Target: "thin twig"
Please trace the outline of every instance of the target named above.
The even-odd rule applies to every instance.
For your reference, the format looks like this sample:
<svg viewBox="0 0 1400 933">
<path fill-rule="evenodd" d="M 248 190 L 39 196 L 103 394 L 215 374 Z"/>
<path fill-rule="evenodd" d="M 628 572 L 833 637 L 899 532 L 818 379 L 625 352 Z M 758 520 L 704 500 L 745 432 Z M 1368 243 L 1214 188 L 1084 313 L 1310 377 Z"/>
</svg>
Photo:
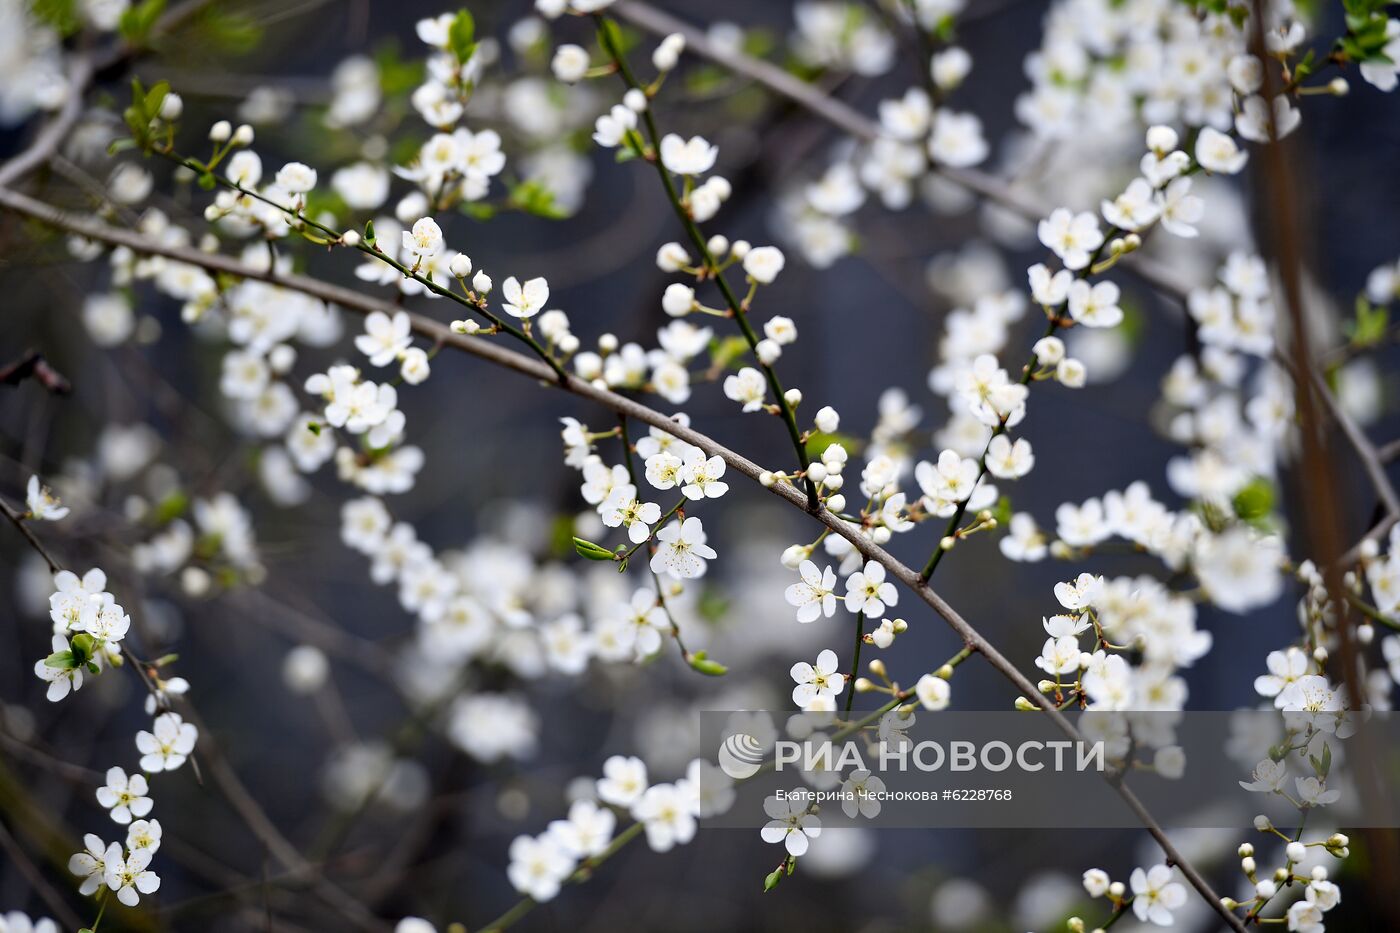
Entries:
<svg viewBox="0 0 1400 933">
<path fill-rule="evenodd" d="M 157 242 L 141 235 L 69 215 L 60 210 L 16 192 L 0 189 L 0 206 L 99 242 L 125 246 L 141 254 L 161 256 L 236 276 L 267 282 L 306 293 L 360 314 L 399 310 L 392 304 L 303 275 L 281 275 L 272 268 L 256 269 L 224 256 Z M 704 451 L 707 456 L 720 456 L 729 467 L 757 482 L 764 469 L 755 463 L 706 436 L 642 404 L 572 376 L 559 380 L 548 365 L 485 340 L 454 334 L 446 325 L 422 315 L 409 313 L 412 330 L 429 339 L 564 390 L 663 431 Z M 823 507 L 810 511 L 805 493 L 786 483 L 775 483 L 768 491 L 808 514 L 851 543 L 863 556 L 880 564 L 942 617 L 967 647 L 979 653 L 1024 696 L 1042 709 L 1068 737 L 1078 740 L 1078 732 L 1024 674 L 911 569 L 861 533 L 860 529 Z M 1182 857 L 1163 830 L 1123 784 L 1115 785 L 1170 860 L 1231 928 L 1241 933 L 1245 930 L 1238 917 L 1223 908 L 1216 893 L 1189 861 Z"/>
</svg>

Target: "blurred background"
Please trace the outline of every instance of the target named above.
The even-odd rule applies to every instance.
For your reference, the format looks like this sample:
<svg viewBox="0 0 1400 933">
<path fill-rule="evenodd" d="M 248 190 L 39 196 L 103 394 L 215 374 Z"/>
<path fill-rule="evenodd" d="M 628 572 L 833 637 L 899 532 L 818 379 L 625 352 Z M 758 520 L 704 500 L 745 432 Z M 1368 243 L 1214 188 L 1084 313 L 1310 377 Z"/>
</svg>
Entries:
<svg viewBox="0 0 1400 933">
<path fill-rule="evenodd" d="M 539 749 L 530 761 L 477 764 L 413 714 L 396 661 L 415 621 L 339 540 L 340 504 L 352 494 L 325 468 L 302 503 L 286 507 L 260 481 L 257 441 L 234 428 L 218 395 L 220 339 L 181 323 L 178 304 L 138 286 L 134 337 L 113 348 L 96 346 L 81 321 L 86 296 L 109 288 L 107 265 L 78 263 L 51 232 L 0 217 L 0 364 L 36 348 L 74 384 L 71 396 L 54 397 L 32 380 L 0 388 L 0 492 L 17 504 L 30 474 L 64 478 L 74 517 L 39 529 L 67 567 L 104 566 L 148 658 L 174 651 L 217 753 L 288 839 L 385 922 L 409 914 L 479 926 L 517 900 L 505 877 L 509 841 L 564 814 L 568 784 L 614 754 L 641 754 L 656 779 L 678 777 L 691 757 L 695 710 L 786 705 L 791 659 L 848 642 L 847 616 L 799 627 L 783 599 L 782 548 L 814 535 L 804 517 L 743 482 L 704 517 L 720 559 L 686 611 L 689 640 L 732 667 L 719 681 L 694 676 L 670 650 L 649 667 L 597 666 L 571 681 L 484 671 L 473 685 L 518 690 L 541 718 Z M 689 57 L 656 104 L 662 126 L 715 141 L 735 193 L 709 231 L 789 249 L 788 271 L 762 295 L 763 312 L 793 317 L 802 337 L 778 365 L 786 384 L 802 387 L 806 408 L 835 405 L 845 434 L 869 435 L 885 391 L 896 386 L 920 409 L 922 456 L 947 412 L 926 386 L 946 314 L 964 302 L 950 270 L 978 262 L 987 280 L 1017 290 L 1041 250 L 1005 219 L 938 190 L 898 213 L 871 202 L 857 215 L 858 251 L 821 270 L 801 261 L 783 238 L 781 198 L 821 174 L 847 141 L 812 115 Z M 1042 930 L 1084 907 L 1081 871 L 1157 862 L 1146 833 L 851 831 L 824 835 L 779 892 L 761 893 L 776 854 L 753 833 L 705 832 L 666 857 L 633 845 L 590 880 L 530 915 L 526 930 Z M 620 87 L 596 81 L 566 91 L 547 77 L 554 42 L 591 42 L 585 22 L 527 25 L 530 3 L 472 0 L 479 34 L 498 38 L 502 52 L 464 122 L 501 131 L 513 172 L 550 179 L 563 219 L 504 212 L 486 222 L 454 216 L 447 240 L 497 277 L 543 275 L 586 346 L 605 332 L 649 345 L 664 322 L 656 247 L 681 235 L 651 172 L 584 145 L 594 117 L 616 101 Z M 415 20 L 443 11 L 431 2 L 221 2 L 135 68 L 148 83 L 164 78 L 184 97 L 190 129 L 224 118 L 254 123 L 265 166 L 299 157 L 324 173 L 374 151 L 402 163 L 429 134 L 405 100 L 422 75 Z M 411 439 L 428 457 L 415 489 L 388 502 L 439 553 L 495 536 L 534 556 L 542 582 L 566 568 L 590 578 L 567 544 L 570 519 L 586 508 L 560 458 L 559 417 L 611 429 L 607 415 L 461 354 L 440 355 L 428 383 L 399 392 Z M 0 821 L 82 917 L 85 913 L 62 866 L 81 832 L 108 825 L 91 797 L 92 774 L 132 758 L 131 734 L 147 725 L 134 678 L 105 676 L 83 689 L 81 703 L 47 704 L 32 663 L 48 651 L 47 574 L 15 533 L 0 535 Z M 1123 273 L 1133 327 L 1077 350 L 1097 379 L 1087 390 L 1037 389 L 1024 427 L 1040 467 L 1014 488 L 1016 506 L 1049 525 L 1056 507 L 1144 479 L 1174 508 L 1163 465 L 1181 450 L 1163 435 L 1158 384 L 1188 340 L 1179 309 Z M 1360 86 L 1349 97 L 1310 100 L 1294 142 L 1307 225 L 1309 303 L 1339 326 L 1372 269 L 1400 255 L 1400 100 Z M 287 879 L 217 781 L 184 771 L 158 782 L 158 812 L 165 830 L 161 894 L 146 907 L 106 917 L 103 929 L 236 930 L 262 925 L 270 914 L 288 929 L 344 929 L 347 922 L 300 878 Z M 188 500 L 231 491 L 254 518 L 261 582 L 191 594 L 180 579 L 137 575 L 127 556 L 151 514 L 177 491 Z M 1009 565 L 985 535 L 960 548 L 940 575 L 939 592 L 1028 671 L 1064 564 Z M 956 35 L 976 64 L 956 103 L 983 118 L 996 166 L 1018 163 L 1014 98 L 1029 86 L 1019 63 L 1039 44 L 1043 2 L 980 0 L 962 16 Z M 1202 610 L 1216 648 L 1187 673 L 1192 709 L 1250 706 L 1265 654 L 1297 629 L 1291 598 L 1244 618 Z M 766 466 L 785 466 L 791 454 L 778 424 L 744 415 L 714 386 L 701 386 L 684 407 L 701 430 Z M 1347 367 L 1338 378 L 1343 401 L 1379 441 L 1400 435 L 1394 347 Z M 742 24 L 750 46 L 784 62 L 795 11 L 787 2 L 655 3 L 692 22 Z M 1208 284 L 1220 256 L 1252 244 L 1249 175 L 1188 260 L 1176 266 L 1188 282 Z M 911 628 L 886 658 L 895 677 L 910 679 L 958 650 L 957 638 L 923 605 L 899 605 Z M 31 179 L 30 190 L 57 204 L 91 207 L 89 183 L 105 184 L 113 163 L 76 140 L 66 162 Z M 902 46 L 886 74 L 817 76 L 824 87 L 866 113 L 915 84 L 922 57 Z M 384 104 L 372 122 L 343 129 L 326 126 L 348 60 L 371 63 Z M 1083 210 L 1130 177 L 1139 140 L 1077 168 L 1084 190 L 1030 189 Z M 1006 709 L 1011 688 L 974 658 L 953 682 L 957 708 Z M 198 233 L 201 191 L 147 162 L 156 180 L 149 204 Z M 0 857 L 0 907 L 46 912 L 33 881 L 12 857 Z M 308 644 L 330 659 L 329 679 L 308 694 L 287 673 L 289 651 Z M 1374 503 L 1358 468 L 1340 493 L 1349 532 L 1364 531 Z M 1183 848 L 1225 867 L 1242 833 L 1181 833 Z M 360 319 L 345 314 L 343 338 L 298 360 L 302 376 L 348 356 Z M 304 251 L 306 268 L 322 278 L 353 282 L 350 257 Z M 1329 919 L 1341 930 L 1371 928 L 1361 886 Z M 1074 567 L 1119 575 L 1154 569 L 1151 559 L 1124 555 Z M 894 554 L 917 567 L 931 543 L 922 532 L 895 539 Z M 1029 316 L 1007 343 L 1015 361 L 1039 334 Z M 1316 35 L 1338 34 L 1341 5 L 1322 4 Z M 0 146 L 12 153 L 33 133 L 33 123 L 7 127 Z M 1215 928 L 1194 900 L 1179 916 L 1187 929 Z M 122 104 L 126 78 L 112 74 L 96 92 Z M 362 799 L 390 759 L 392 793 Z M 1296 520 L 1299 489 L 1283 478 L 1284 515 Z M 447 321 L 451 311 L 417 299 L 410 306 Z"/>
</svg>

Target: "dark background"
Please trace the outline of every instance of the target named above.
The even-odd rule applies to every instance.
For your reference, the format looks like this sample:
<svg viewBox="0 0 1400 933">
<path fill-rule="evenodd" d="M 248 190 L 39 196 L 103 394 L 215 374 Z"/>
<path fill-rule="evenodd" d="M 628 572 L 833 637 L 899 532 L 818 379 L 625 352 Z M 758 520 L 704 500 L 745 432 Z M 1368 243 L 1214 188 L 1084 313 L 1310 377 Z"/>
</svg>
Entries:
<svg viewBox="0 0 1400 933">
<path fill-rule="evenodd" d="M 504 877 L 509 839 L 563 814 L 562 786 L 577 774 L 597 774 L 605 755 L 635 750 L 641 724 L 742 695 L 782 702 L 790 662 L 818 645 L 846 649 L 847 617 L 798 630 L 781 598 L 780 548 L 812 533 L 799 514 L 736 482 L 724 508 L 705 515 L 722 558 L 710 582 L 737 594 L 715 642 L 737 668 L 731 682 L 702 682 L 669 661 L 647 670 L 635 688 L 603 679 L 529 685 L 545 724 L 540 758 L 524 767 L 478 767 L 434 736 L 414 744 L 432 780 L 433 805 L 409 815 L 372 811 L 356 824 L 337 866 L 386 919 L 408 914 L 481 925 L 516 900 Z M 217 399 L 218 349 L 191 336 L 172 305 L 144 289 L 138 310 L 162 322 L 155 345 L 110 353 L 91 346 L 77 318 L 84 292 L 105 287 L 105 265 L 79 266 L 35 239 L 37 232 L 9 218 L 0 228 L 0 359 L 39 347 L 76 385 L 73 397 L 55 400 L 32 383 L 0 389 L 0 489 L 16 502 L 31 471 L 53 474 L 69 456 L 88 456 L 101 424 L 149 421 L 194 489 L 230 488 L 253 510 L 271 598 L 361 642 L 392 649 L 414 625 L 390 591 L 367 582 L 364 561 L 338 543 L 338 506 L 347 493 L 324 469 L 308 506 L 275 510 L 247 471 L 250 447 L 224 428 Z M 635 844 L 583 885 L 531 915 L 524 929 L 952 929 L 948 876 L 972 877 L 988 891 L 982 930 L 1042 928 L 1074 907 L 1079 873 L 1097 865 L 1124 881 L 1129 866 L 1158 861 L 1143 833 L 885 831 L 867 836 L 874 853 L 827 877 L 815 855 L 773 895 L 759 891 L 778 854 L 752 834 L 718 830 L 663 858 Z M 849 433 L 869 433 L 880 392 L 900 385 L 923 410 L 928 431 L 942 423 L 943 403 L 924 388 L 947 303 L 925 286 L 926 261 L 974 236 L 976 213 L 941 218 L 916 205 L 898 215 L 870 203 L 857 220 L 868 252 L 818 272 L 795 260 L 763 300 L 763 310 L 793 316 L 802 335 L 778 365 L 786 384 L 802 387 L 809 409 L 835 404 Z M 226 756 L 286 835 L 309 848 L 329 824 L 318 773 L 338 742 L 315 705 L 281 685 L 282 655 L 306 635 L 305 622 L 243 595 L 196 602 L 159 585 L 147 595 L 175 621 L 163 634 Z M 438 550 L 461 546 L 491 527 L 504 502 L 526 499 L 566 514 L 577 510 L 576 475 L 559 464 L 557 417 L 569 414 L 606 428 L 608 417 L 463 356 L 441 356 L 427 385 L 401 393 L 411 439 L 429 454 L 417 487 L 389 504 Z M 651 175 L 594 151 L 595 177 L 579 214 L 561 222 L 507 214 L 485 226 L 457 217 L 448 240 L 494 274 L 543 274 L 586 346 L 606 330 L 648 344 L 663 321 L 655 247 L 679 235 Z M 1129 372 L 1106 387 L 1036 389 L 1024 432 L 1036 448 L 1038 469 L 1015 487 L 1016 505 L 1051 526 L 1054 506 L 1147 479 L 1157 496 L 1174 505 L 1162 467 L 1178 451 L 1150 421 L 1160 378 L 1186 345 L 1178 311 L 1123 275 L 1146 323 Z M 1356 80 L 1348 98 L 1308 98 L 1296 144 L 1315 294 L 1346 310 L 1372 268 L 1400 254 L 1397 102 Z M 409 60 L 421 54 L 412 23 L 440 7 L 415 2 L 252 5 L 267 31 L 250 55 L 213 57 L 177 47 L 140 66 L 145 76 L 194 75 L 202 87 L 235 92 L 283 75 L 306 101 L 318 101 L 332 66 L 346 55 L 396 42 Z M 28 555 L 13 534 L 0 547 L 14 572 L 0 578 L 0 692 L 10 733 L 31 717 L 40 746 L 61 760 L 98 770 L 131 757 L 131 734 L 147 725 L 132 679 L 107 675 L 73 701 L 51 707 L 30 670 L 49 637 L 15 580 Z M 737 190 L 710 230 L 770 243 L 774 188 L 823 169 L 837 132 L 809 116 L 769 102 L 748 120 L 727 114 L 725 100 L 681 108 L 669 88 L 657 104 L 662 127 L 704 133 L 721 144 L 721 170 Z M 218 898 L 220 862 L 253 879 L 276 869 L 219 795 L 182 772 L 157 784 L 165 839 L 157 919 L 175 929 L 236 929 L 251 920 Z M 938 578 L 939 592 L 1028 671 L 1064 564 L 1007 565 L 989 538 L 962 546 Z M 956 103 L 981 115 L 994 141 L 1013 126 L 1013 97 L 1027 86 L 1019 63 L 1038 42 L 1043 3 L 1010 1 L 972 20 L 959 35 L 976 64 Z M 1248 703 L 1266 651 L 1294 637 L 1293 604 L 1245 617 L 1202 611 L 1216 648 L 1189 672 L 1192 708 L 1225 709 Z M 782 466 L 791 454 L 776 423 L 742 415 L 715 387 L 702 387 L 685 407 L 702 430 L 760 462 Z M 336 690 L 360 739 L 396 736 L 406 709 L 383 677 L 331 650 Z M 3 745 L 0 758 L 34 804 L 68 827 L 113 833 L 82 782 L 68 783 Z M 41 527 L 67 564 L 85 568 L 124 543 L 118 514 L 128 489 L 107 489 L 104 518 Z M 900 605 L 911 629 L 885 657 L 896 677 L 911 677 L 958 649 L 956 638 L 923 606 Z M 323 151 L 313 104 L 280 127 L 260 127 L 257 147 L 270 173 L 284 156 L 305 158 L 328 176 L 337 154 Z M 789 30 L 789 3 L 715 1 L 702 5 L 662 3 L 682 16 Z M 1004 708 L 1013 697 L 1004 681 L 975 659 L 958 672 L 953 693 L 959 708 Z M 865 111 L 912 83 L 917 62 L 904 50 L 892 75 L 844 81 L 836 92 Z M 1341 492 L 1348 529 L 1362 531 L 1373 502 L 1355 462 L 1343 456 L 1350 477 Z M 0 908 L 40 908 L 25 877 L 0 859 Z M 480 31 L 502 35 L 528 4 L 475 2 Z M 234 100 L 186 92 L 188 127 L 230 115 Z M 298 924 L 331 929 L 339 920 L 293 886 Z M 1230 849 L 1253 834 L 1191 834 L 1232 872 Z M 1360 886 L 1347 886 L 1338 929 L 1361 929 L 1366 915 Z M 917 566 L 927 554 L 927 533 L 896 539 L 894 553 Z M 1151 561 L 1115 557 L 1086 568 L 1113 573 L 1151 572 Z M 311 270 L 347 281 L 349 261 L 318 256 Z M 1006 264 L 1013 288 L 1038 252 L 1010 252 Z M 113 588 L 135 615 L 134 580 L 114 572 Z M 587 44 L 584 23 L 561 21 L 555 38 Z M 61 178 L 36 181 L 54 200 L 76 200 Z M 1029 317 L 1007 347 L 1014 359 L 1033 341 Z M 1395 354 L 1377 359 L 1394 407 Z M 522 788 L 531 796 L 522 820 L 503 795 Z M 1384 441 L 1400 427 L 1392 413 L 1370 433 Z M 1340 27 L 1329 12 L 1316 35 L 1335 35 Z M 935 922 L 929 898 L 941 889 L 944 904 Z M 1285 480 L 1289 518 L 1300 491 Z M 599 101 L 610 103 L 616 87 L 598 84 Z M 3 137 L 8 150 L 23 143 L 19 129 Z"/>
</svg>

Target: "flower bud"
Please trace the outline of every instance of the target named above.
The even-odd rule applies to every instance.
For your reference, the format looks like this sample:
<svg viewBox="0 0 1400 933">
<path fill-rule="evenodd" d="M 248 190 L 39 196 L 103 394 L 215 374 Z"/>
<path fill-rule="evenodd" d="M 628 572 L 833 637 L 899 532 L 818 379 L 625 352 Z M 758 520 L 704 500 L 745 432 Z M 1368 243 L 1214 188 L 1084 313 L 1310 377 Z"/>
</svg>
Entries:
<svg viewBox="0 0 1400 933">
<path fill-rule="evenodd" d="M 489 294 L 493 286 L 492 278 L 483 271 L 478 271 L 472 279 L 472 289 L 481 295 L 485 295 Z"/>
<path fill-rule="evenodd" d="M 449 265 L 449 271 L 455 278 L 464 279 L 472 273 L 473 267 L 472 261 L 466 254 L 458 253 L 451 261 Z"/>
<path fill-rule="evenodd" d="M 1290 862 L 1297 863 L 1303 861 L 1307 855 L 1307 848 L 1303 843 L 1295 841 L 1288 844 L 1285 850 L 1286 857 Z"/>
<path fill-rule="evenodd" d="M 681 283 L 671 283 L 666 289 L 663 295 L 662 302 L 663 311 L 668 315 L 674 317 L 680 317 L 688 314 L 695 309 L 697 304 L 694 289 Z"/>
<path fill-rule="evenodd" d="M 254 140 L 255 135 L 253 127 L 246 123 L 238 125 L 232 137 L 232 141 L 235 145 L 244 146 L 251 145 Z"/>
<path fill-rule="evenodd" d="M 811 555 L 811 546 L 794 544 L 785 549 L 781 558 L 782 566 L 795 571 Z"/>
<path fill-rule="evenodd" d="M 213 124 L 209 132 L 209 139 L 216 143 L 221 143 L 227 141 L 231 137 L 232 131 L 232 127 L 228 120 L 220 120 Z"/>
<path fill-rule="evenodd" d="M 833 512 L 839 512 L 843 511 L 846 505 L 846 500 L 844 495 L 838 493 L 828 498 L 826 503 L 829 510 Z"/>
<path fill-rule="evenodd" d="M 159 113 L 160 118 L 168 122 L 178 120 L 183 111 L 183 100 L 179 95 L 173 92 L 168 92 L 162 101 Z"/>
<path fill-rule="evenodd" d="M 818 430 L 828 434 L 835 433 L 839 428 L 840 418 L 835 409 L 830 406 L 825 406 L 816 413 L 815 424 Z"/>
<path fill-rule="evenodd" d="M 360 234 L 354 230 L 346 230 L 341 237 L 341 243 L 348 248 L 354 248 L 358 246 L 361 240 Z"/>
<path fill-rule="evenodd" d="M 1178 135 L 1174 129 L 1168 126 L 1158 125 L 1149 128 L 1146 135 L 1146 144 L 1148 149 L 1160 156 L 1176 149 L 1178 142 Z"/>
<path fill-rule="evenodd" d="M 785 391 L 784 398 L 789 406 L 795 408 L 800 405 L 803 398 L 801 390 L 796 388 L 792 388 Z M 763 343 L 761 340 L 760 345 Z"/>
</svg>

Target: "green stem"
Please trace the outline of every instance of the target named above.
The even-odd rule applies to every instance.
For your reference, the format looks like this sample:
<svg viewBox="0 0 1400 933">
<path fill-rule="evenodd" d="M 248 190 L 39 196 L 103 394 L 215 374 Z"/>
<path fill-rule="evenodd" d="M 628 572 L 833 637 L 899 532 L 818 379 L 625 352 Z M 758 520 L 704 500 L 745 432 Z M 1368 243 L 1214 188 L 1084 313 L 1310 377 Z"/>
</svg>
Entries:
<svg viewBox="0 0 1400 933">
<path fill-rule="evenodd" d="M 936 547 L 920 574 L 921 581 L 928 582 L 948 549 L 942 548 L 942 541 L 956 532 L 960 526 L 972 497 L 971 493 L 967 498 L 959 503 Z M 1007 431 L 1004 421 L 993 430 L 979 460 L 979 473 L 972 487 L 974 493 L 988 472 L 987 458 L 992 440 Z M 1033 353 L 1025 366 L 1020 381 L 1022 385 L 1028 385 L 1036 365 L 1036 358 Z M 1060 317 L 1054 314 L 1051 318 L 1044 337 L 1053 336 L 1060 326 Z"/>
<path fill-rule="evenodd" d="M 705 236 L 684 205 L 669 172 L 659 157 L 660 135 L 652 110 L 649 106 L 641 115 L 654 156 L 651 160 L 656 168 L 667 196 L 677 217 L 700 256 L 704 267 L 716 283 L 766 379 L 786 426 L 797 457 L 799 471 L 805 470 L 808 464 L 807 452 L 794 410 L 785 397 L 783 387 L 773 367 L 758 359 L 755 349 L 760 339 L 747 318 L 747 310 L 723 275 L 721 268 L 709 249 Z M 624 53 L 615 43 L 610 21 L 601 16 L 596 16 L 600 44 L 613 60 L 624 83 L 630 88 L 647 93 L 629 67 Z M 804 479 L 809 511 L 817 511 L 820 505 L 815 484 L 809 479 Z"/>
<path fill-rule="evenodd" d="M 641 834 L 644 828 L 642 823 L 637 822 L 630 825 L 617 836 L 602 853 L 585 860 L 565 881 L 566 884 L 579 883 L 588 879 L 596 869 Z M 514 925 L 537 906 L 538 902 L 530 897 L 525 897 L 493 921 L 482 928 L 481 933 L 498 933 Z"/>
<path fill-rule="evenodd" d="M 688 500 L 682 496 L 681 500 L 666 513 L 662 517 L 651 534 L 643 541 L 634 545 L 622 554 L 621 560 L 630 560 L 637 550 L 649 544 L 661 528 L 665 527 L 674 516 L 683 509 Z"/>
<path fill-rule="evenodd" d="M 92 924 L 88 929 L 88 933 L 96 933 L 104 916 L 109 899 L 105 896 L 106 890 L 100 890 L 98 895 L 99 909 L 97 914 Z"/>
<path fill-rule="evenodd" d="M 479 304 L 443 286 L 394 259 L 376 246 L 371 246 L 362 240 L 352 248 L 386 263 L 405 276 L 414 280 L 435 294 L 449 299 L 486 317 L 494 326 L 508 333 L 526 345 L 552 369 L 562 385 L 567 385 L 569 378 L 561 363 L 544 349 L 531 335 L 511 325 L 488 310 L 484 298 Z M 342 240 L 344 233 L 313 220 L 300 211 L 278 203 L 227 178 L 211 171 L 201 163 L 175 153 L 156 150 L 163 157 L 196 172 L 213 178 L 221 186 L 272 206 L 305 225 L 317 230 L 333 240 Z"/>
<path fill-rule="evenodd" d="M 648 567 L 658 602 L 671 627 L 673 637 L 688 664 L 691 660 L 691 656 L 682 639 L 680 627 L 667 602 L 659 575 Z M 641 489 L 633 458 L 633 447 L 629 432 L 627 416 L 619 414 L 619 433 L 623 444 L 624 462 L 630 481 L 635 488 Z"/>
<path fill-rule="evenodd" d="M 955 534 L 961 523 L 971 498 L 966 499 L 959 503 L 946 529 L 920 574 L 920 579 L 927 584 L 947 550 L 942 547 L 943 539 Z M 1093 273 L 1093 269 L 1110 242 L 1125 231 L 1111 226 L 1104 236 L 1103 241 L 1091 256 L 1088 263 L 1074 275 L 1078 279 L 1086 279 Z M 979 472 L 973 487 L 974 492 L 988 472 L 986 462 L 992 439 L 1007 431 L 1004 421 L 995 428 L 979 461 Z M 1049 322 L 1042 339 L 1053 336 L 1062 325 L 1068 305 L 1049 315 Z M 1025 365 L 1020 380 L 1021 385 L 1028 386 L 1034 373 L 1037 362 L 1034 352 Z M 1115 257 L 1126 254 L 1114 253 Z"/>
<path fill-rule="evenodd" d="M 855 637 L 850 678 L 845 705 L 845 712 L 849 713 L 852 708 L 855 694 L 854 681 L 859 671 L 860 658 L 863 644 L 865 616 L 864 612 L 859 612 L 856 617 Z"/>
</svg>

